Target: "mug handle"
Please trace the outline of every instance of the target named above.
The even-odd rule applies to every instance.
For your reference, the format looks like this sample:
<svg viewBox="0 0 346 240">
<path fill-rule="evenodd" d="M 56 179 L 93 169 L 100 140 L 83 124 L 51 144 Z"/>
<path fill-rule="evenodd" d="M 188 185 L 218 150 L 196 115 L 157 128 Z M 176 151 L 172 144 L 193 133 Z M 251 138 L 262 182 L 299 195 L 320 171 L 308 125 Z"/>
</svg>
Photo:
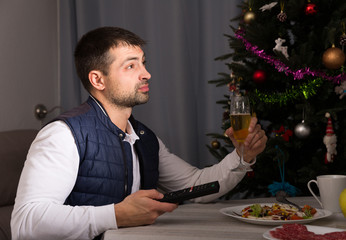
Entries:
<svg viewBox="0 0 346 240">
<path fill-rule="evenodd" d="M 309 190 L 313 196 L 318 202 L 321 206 L 323 208 L 322 202 L 320 201 L 313 191 L 310 186 L 311 183 L 315 183 L 317 186 L 318 188 L 318 184 L 316 180 L 310 180 L 307 185 L 307 186 Z"/>
</svg>

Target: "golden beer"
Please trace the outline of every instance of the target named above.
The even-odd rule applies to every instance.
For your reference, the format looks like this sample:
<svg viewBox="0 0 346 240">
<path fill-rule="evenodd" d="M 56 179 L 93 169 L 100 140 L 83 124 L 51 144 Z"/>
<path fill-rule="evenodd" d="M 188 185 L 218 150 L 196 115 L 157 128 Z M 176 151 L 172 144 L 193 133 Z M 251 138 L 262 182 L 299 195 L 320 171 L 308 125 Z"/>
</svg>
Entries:
<svg viewBox="0 0 346 240">
<path fill-rule="evenodd" d="M 231 125 L 234 131 L 234 135 L 236 140 L 239 142 L 244 142 L 248 134 L 248 130 L 251 118 L 251 116 L 249 113 L 245 113 L 243 114 L 237 114 L 233 115 L 233 113 L 230 117 L 231 121 Z"/>
</svg>

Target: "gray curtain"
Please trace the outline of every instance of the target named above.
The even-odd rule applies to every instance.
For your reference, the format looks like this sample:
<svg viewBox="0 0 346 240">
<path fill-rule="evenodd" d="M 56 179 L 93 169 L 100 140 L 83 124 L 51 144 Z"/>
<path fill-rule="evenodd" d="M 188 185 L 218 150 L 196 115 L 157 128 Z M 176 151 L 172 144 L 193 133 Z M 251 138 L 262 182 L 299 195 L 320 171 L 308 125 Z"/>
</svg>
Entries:
<svg viewBox="0 0 346 240">
<path fill-rule="evenodd" d="M 221 99 L 227 92 L 227 87 L 218 88 L 208 83 L 208 80 L 216 79 L 219 72 L 229 72 L 223 61 L 214 61 L 214 58 L 230 52 L 225 34 L 232 34 L 229 21 L 240 13 L 237 5 L 241 0 L 60 0 L 59 4 L 60 14 L 60 46 L 61 106 L 65 109 L 69 109 L 78 105 L 87 99 L 87 95 L 76 76 L 73 60 L 73 51 L 77 41 L 84 33 L 95 28 L 103 26 L 116 26 L 128 29 L 148 41 L 145 51 L 148 69 L 152 76 L 150 83 L 150 99 L 147 104 L 135 107 L 133 112 L 135 117 L 153 130 L 164 142 L 171 151 L 188 162 L 198 167 L 208 166 L 217 162 L 206 147 L 213 140 L 205 136 L 211 132 L 221 132 L 222 116 L 223 111 L 216 101 Z"/>
</svg>

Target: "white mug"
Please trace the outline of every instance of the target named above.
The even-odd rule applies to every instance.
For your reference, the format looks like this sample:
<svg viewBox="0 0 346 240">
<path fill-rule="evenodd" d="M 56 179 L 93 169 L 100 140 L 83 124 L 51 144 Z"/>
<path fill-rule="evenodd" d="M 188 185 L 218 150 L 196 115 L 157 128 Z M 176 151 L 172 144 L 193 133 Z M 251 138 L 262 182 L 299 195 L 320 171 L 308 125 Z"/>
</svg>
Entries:
<svg viewBox="0 0 346 240">
<path fill-rule="evenodd" d="M 341 212 L 341 209 L 339 203 L 339 197 L 341 193 L 346 187 L 346 175 L 320 175 L 322 176 L 317 176 L 317 181 L 315 180 L 310 180 L 307 185 L 309 190 L 316 200 L 318 201 L 322 208 L 328 210 L 332 212 Z M 315 194 L 311 188 L 311 183 L 315 183 L 318 187 L 321 201 L 319 199 Z"/>
</svg>

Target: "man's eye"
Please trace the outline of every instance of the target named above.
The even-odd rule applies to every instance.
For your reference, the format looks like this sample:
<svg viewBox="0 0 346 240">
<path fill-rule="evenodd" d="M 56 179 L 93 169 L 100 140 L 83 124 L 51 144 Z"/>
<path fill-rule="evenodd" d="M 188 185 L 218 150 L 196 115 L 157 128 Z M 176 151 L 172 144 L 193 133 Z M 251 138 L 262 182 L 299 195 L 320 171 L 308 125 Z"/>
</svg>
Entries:
<svg viewBox="0 0 346 240">
<path fill-rule="evenodd" d="M 128 66 L 127 69 L 132 69 L 133 68 L 133 64 L 132 64 Z"/>
</svg>

